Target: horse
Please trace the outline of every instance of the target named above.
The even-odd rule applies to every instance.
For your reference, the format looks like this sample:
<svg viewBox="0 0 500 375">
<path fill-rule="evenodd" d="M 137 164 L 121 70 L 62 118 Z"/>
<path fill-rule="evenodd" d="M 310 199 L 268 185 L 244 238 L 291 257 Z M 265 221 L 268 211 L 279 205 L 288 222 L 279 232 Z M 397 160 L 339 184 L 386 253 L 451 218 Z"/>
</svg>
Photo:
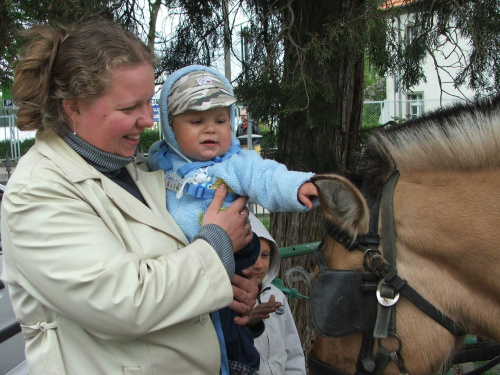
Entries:
<svg viewBox="0 0 500 375">
<path fill-rule="evenodd" d="M 462 346 L 467 333 L 500 342 L 500 336 L 500 185 L 500 96 L 471 103 L 458 104 L 376 132 L 371 136 L 356 171 L 339 175 L 317 175 L 312 182 L 318 187 L 320 204 L 326 219 L 327 234 L 314 254 L 319 264 L 311 291 L 311 308 L 316 334 L 308 362 L 309 374 L 400 374 L 427 375 L 446 372 L 454 355 Z"/>
</svg>

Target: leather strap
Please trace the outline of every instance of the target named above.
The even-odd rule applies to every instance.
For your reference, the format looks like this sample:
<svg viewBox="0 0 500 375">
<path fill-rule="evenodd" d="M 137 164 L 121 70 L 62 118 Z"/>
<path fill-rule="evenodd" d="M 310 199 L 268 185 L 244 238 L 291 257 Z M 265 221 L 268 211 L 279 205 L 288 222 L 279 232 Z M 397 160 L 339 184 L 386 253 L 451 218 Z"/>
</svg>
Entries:
<svg viewBox="0 0 500 375">
<path fill-rule="evenodd" d="M 396 292 L 400 292 L 417 307 L 438 323 L 440 324 L 455 336 L 461 336 L 466 334 L 465 329 L 456 323 L 449 317 L 439 310 L 425 299 L 402 279 L 398 276 L 396 270 L 393 269 L 391 265 L 386 262 L 384 258 L 377 254 L 368 254 L 368 262 L 370 269 L 378 275 L 384 277 L 385 281 L 393 286 Z"/>
<path fill-rule="evenodd" d="M 312 351 L 310 351 L 307 356 L 307 361 L 308 369 L 312 375 L 351 375 L 339 369 L 333 367 L 327 363 L 319 359 L 312 354 Z"/>
<path fill-rule="evenodd" d="M 465 375 L 480 375 L 485 373 L 485 372 L 498 364 L 500 364 L 500 356 L 498 356 L 494 358 L 487 363 L 477 368 L 476 369 L 466 373 Z"/>
<path fill-rule="evenodd" d="M 486 361 L 496 357 L 500 355 L 500 343 L 491 341 L 483 341 L 481 342 L 467 343 L 463 346 L 459 352 L 454 355 L 452 362 L 452 364 L 457 364 L 471 362 Z"/>
<path fill-rule="evenodd" d="M 381 204 L 382 208 L 381 212 L 382 224 L 382 245 L 384 257 L 395 269 L 396 267 L 395 232 L 393 208 L 393 200 L 395 187 L 399 178 L 399 173 L 395 172 L 387 182 L 382 193 Z M 386 338 L 395 334 L 396 329 L 395 325 L 396 305 L 388 306 L 383 306 L 378 303 L 377 314 L 377 320 L 375 326 L 373 335 L 377 338 Z M 384 297 L 394 298 L 397 293 L 392 286 L 388 285 L 383 286 Z"/>
</svg>

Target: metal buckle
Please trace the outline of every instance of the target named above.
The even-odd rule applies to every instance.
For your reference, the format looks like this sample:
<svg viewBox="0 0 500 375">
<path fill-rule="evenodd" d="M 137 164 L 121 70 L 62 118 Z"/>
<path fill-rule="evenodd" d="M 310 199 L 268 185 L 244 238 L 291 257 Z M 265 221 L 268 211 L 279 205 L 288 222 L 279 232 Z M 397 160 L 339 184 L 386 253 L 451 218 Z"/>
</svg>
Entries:
<svg viewBox="0 0 500 375">
<path fill-rule="evenodd" d="M 385 295 L 383 294 L 385 294 L 382 290 L 383 286 L 390 285 L 383 279 L 381 279 L 378 285 L 376 292 L 376 296 L 379 303 L 383 306 L 389 307 L 392 306 L 398 302 L 400 294 L 399 292 L 393 297 L 392 298 Z M 393 289 L 392 285 L 391 288 Z"/>
</svg>

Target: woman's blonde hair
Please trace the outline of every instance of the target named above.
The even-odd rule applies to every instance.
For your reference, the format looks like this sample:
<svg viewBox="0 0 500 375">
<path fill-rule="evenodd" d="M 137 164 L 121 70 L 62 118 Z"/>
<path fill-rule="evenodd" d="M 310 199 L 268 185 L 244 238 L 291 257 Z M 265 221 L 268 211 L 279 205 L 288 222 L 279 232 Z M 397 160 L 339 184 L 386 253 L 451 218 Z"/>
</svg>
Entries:
<svg viewBox="0 0 500 375">
<path fill-rule="evenodd" d="M 47 26 L 35 26 L 27 32 L 29 43 L 23 58 L 16 66 L 12 91 L 14 103 L 19 107 L 16 124 L 20 130 L 38 130 L 51 129 L 60 133 L 67 122 L 67 117 L 62 103 L 62 99 L 75 99 L 92 102 L 105 93 L 110 84 L 114 68 L 122 66 L 135 66 L 148 63 L 155 67 L 156 60 L 154 54 L 137 36 L 114 23 L 106 21 L 95 22 L 67 27 L 52 28 Z"/>
</svg>

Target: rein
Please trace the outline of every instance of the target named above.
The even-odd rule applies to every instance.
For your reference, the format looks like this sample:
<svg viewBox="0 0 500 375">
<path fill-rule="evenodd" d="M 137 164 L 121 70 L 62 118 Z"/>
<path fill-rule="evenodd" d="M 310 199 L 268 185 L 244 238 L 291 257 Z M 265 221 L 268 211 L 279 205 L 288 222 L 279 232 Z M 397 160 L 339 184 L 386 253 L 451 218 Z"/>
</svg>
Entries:
<svg viewBox="0 0 500 375">
<path fill-rule="evenodd" d="M 314 324 L 319 333 L 327 337 L 341 337 L 356 331 L 362 331 L 362 343 L 356 366 L 355 375 L 380 375 L 391 359 L 397 366 L 401 375 L 407 375 L 405 364 L 401 355 L 402 343 L 396 332 L 395 322 L 396 306 L 400 296 L 404 296 L 417 307 L 457 337 L 466 334 L 466 330 L 440 311 L 417 292 L 403 279 L 397 275 L 393 207 L 394 190 L 400 173 L 394 173 L 383 188 L 382 197 L 375 197 L 369 201 L 370 211 L 369 233 L 352 237 L 329 221 L 325 224 L 326 234 L 351 251 L 364 251 L 364 271 L 328 270 L 323 254 L 324 238 L 315 251 L 315 256 L 320 270 L 311 290 L 311 307 Z M 308 355 L 308 368 L 313 374 L 345 375 L 349 374 L 314 357 L 311 350 Z M 391 352 L 381 345 L 381 340 L 388 337 L 395 337 L 399 344 L 397 350 Z M 383 255 L 378 249 L 379 241 L 378 229 L 379 222 L 379 211 L 381 215 Z M 337 299 L 328 305 L 328 311 L 319 307 L 330 293 Z M 347 329 L 337 326 L 347 319 L 356 319 L 355 323 L 347 324 Z M 380 348 L 374 356 L 372 355 L 376 339 Z M 351 283 L 356 279 L 356 285 L 349 288 L 345 280 Z M 342 291 L 331 292 L 332 288 L 345 289 L 345 295 Z M 362 317 L 354 314 L 359 310 L 365 311 Z M 348 301 L 339 306 L 339 302 L 342 298 Z M 363 192 L 365 197 L 370 195 Z M 335 321 L 341 322 L 336 326 Z"/>
</svg>

